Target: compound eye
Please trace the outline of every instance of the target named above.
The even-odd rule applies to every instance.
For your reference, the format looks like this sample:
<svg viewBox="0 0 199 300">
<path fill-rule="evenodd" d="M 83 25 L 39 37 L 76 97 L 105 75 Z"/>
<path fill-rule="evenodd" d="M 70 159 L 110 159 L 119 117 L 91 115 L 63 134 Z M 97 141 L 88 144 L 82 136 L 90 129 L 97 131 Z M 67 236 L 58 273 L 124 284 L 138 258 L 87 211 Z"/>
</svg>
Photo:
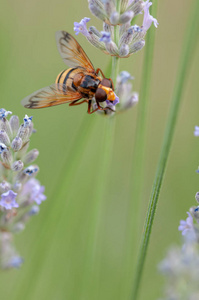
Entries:
<svg viewBox="0 0 199 300">
<path fill-rule="evenodd" d="M 112 84 L 110 80 L 106 78 L 104 78 L 103 80 L 102 78 L 101 85 L 102 85 L 109 88 L 112 88 Z"/>
<path fill-rule="evenodd" d="M 98 88 L 95 94 L 95 98 L 97 102 L 102 102 L 106 100 L 107 99 L 107 95 L 105 91 L 103 89 L 99 88 Z"/>
</svg>

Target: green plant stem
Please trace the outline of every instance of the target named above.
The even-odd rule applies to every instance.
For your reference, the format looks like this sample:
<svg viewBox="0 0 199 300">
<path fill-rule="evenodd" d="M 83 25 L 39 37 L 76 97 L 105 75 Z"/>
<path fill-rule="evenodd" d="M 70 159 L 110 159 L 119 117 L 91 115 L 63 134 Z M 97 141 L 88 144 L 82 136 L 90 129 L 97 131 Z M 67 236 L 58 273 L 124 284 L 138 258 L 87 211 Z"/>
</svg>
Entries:
<svg viewBox="0 0 199 300">
<path fill-rule="evenodd" d="M 146 146 L 147 117 L 148 108 L 149 104 L 151 83 L 153 62 L 153 57 L 155 40 L 156 28 L 152 27 L 149 31 L 146 36 L 146 44 L 144 53 L 144 57 L 142 74 L 142 78 L 139 101 L 138 106 L 138 110 L 136 124 L 135 139 L 132 160 L 132 167 L 130 183 L 130 194 L 128 208 L 128 214 L 126 228 L 126 242 L 124 246 L 126 254 L 125 273 L 129 279 L 132 273 L 132 269 L 128 267 L 132 265 L 132 259 L 136 254 L 137 249 L 136 249 L 135 245 L 138 245 L 139 239 L 140 228 L 139 223 L 140 213 L 140 208 L 143 204 L 141 198 L 142 188 L 143 184 L 144 170 L 144 157 Z M 151 7 L 151 15 L 156 17 L 157 13 L 157 1 L 153 1 L 153 5 Z M 128 280 L 124 286 L 124 289 L 127 290 L 129 286 Z M 129 232 L 132 234 L 129 237 Z"/>
<path fill-rule="evenodd" d="M 104 124 L 103 133 L 104 133 L 103 138 L 101 150 L 101 157 L 99 157 L 99 165 L 97 173 L 98 173 L 97 188 L 96 186 L 94 204 L 91 223 L 90 226 L 90 231 L 85 262 L 85 269 L 86 271 L 82 281 L 82 288 L 80 288 L 81 294 L 84 297 L 90 297 L 86 294 L 91 285 L 91 281 L 93 277 L 94 264 L 97 251 L 97 247 L 98 235 L 103 204 L 103 200 L 106 194 L 106 182 L 108 182 L 113 149 L 114 139 L 115 121 L 115 115 L 110 117 L 106 117 Z M 111 77 L 114 84 L 116 84 L 116 80 L 119 69 L 119 57 L 112 57 L 112 64 Z M 117 34 L 117 30 L 115 33 L 115 39 Z"/>
<path fill-rule="evenodd" d="M 185 80 L 187 76 L 190 63 L 192 56 L 197 40 L 199 21 L 198 17 L 199 5 L 199 1 L 195 0 L 193 10 L 189 21 L 187 25 L 187 32 L 184 44 L 182 48 L 183 49 L 182 54 L 180 65 L 173 95 L 171 105 L 170 112 L 168 117 L 168 121 L 166 126 L 162 148 L 154 181 L 147 215 L 145 223 L 144 232 L 142 238 L 139 254 L 137 265 L 136 274 L 133 286 L 133 290 L 130 299 L 135 300 L 137 299 L 141 281 L 142 274 L 147 252 L 152 227 L 157 204 L 159 197 L 161 186 L 167 163 L 175 128 L 181 100 L 183 93 L 185 85 Z"/>
</svg>

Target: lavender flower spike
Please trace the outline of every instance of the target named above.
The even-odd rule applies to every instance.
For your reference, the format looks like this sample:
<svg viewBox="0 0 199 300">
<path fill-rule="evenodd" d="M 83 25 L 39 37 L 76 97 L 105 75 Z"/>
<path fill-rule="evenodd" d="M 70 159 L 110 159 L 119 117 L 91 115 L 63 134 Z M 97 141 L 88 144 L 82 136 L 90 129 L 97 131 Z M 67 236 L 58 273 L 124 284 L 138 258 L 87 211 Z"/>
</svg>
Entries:
<svg viewBox="0 0 199 300">
<path fill-rule="evenodd" d="M 199 136 L 199 126 L 195 126 L 194 136 L 195 134 L 195 136 Z"/>
<path fill-rule="evenodd" d="M 185 220 L 187 221 L 181 220 L 180 222 L 180 226 L 178 228 L 179 231 L 182 231 L 182 235 L 184 236 L 188 233 L 194 231 L 193 218 L 189 212 L 187 212 L 188 216 L 189 217 Z"/>
<path fill-rule="evenodd" d="M 153 18 L 150 14 L 149 12 L 149 8 L 152 4 L 153 3 L 148 1 L 150 0 L 148 0 L 145 2 L 144 11 L 144 16 L 142 28 L 145 32 L 149 29 L 153 21 L 155 27 L 157 28 L 158 24 L 158 23 L 157 19 Z"/>
<path fill-rule="evenodd" d="M 81 23 L 75 22 L 74 23 L 74 30 L 76 35 L 77 35 L 81 32 L 84 36 L 88 37 L 89 35 L 89 33 L 86 26 L 86 23 L 90 21 L 90 18 L 84 17 L 86 18 L 84 18 L 79 22 Z"/>
<path fill-rule="evenodd" d="M 18 203 L 16 203 L 15 199 L 17 195 L 17 193 L 15 193 L 11 190 L 7 191 L 9 192 L 4 193 L 1 195 L 0 206 L 3 206 L 6 210 L 11 209 L 15 207 L 19 207 Z"/>
</svg>

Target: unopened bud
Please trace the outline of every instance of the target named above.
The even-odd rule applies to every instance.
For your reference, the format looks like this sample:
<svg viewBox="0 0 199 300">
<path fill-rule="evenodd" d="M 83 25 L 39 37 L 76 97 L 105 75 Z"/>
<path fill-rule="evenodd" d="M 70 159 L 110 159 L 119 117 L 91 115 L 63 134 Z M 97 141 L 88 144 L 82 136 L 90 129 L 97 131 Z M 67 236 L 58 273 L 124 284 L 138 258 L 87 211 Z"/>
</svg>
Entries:
<svg viewBox="0 0 199 300">
<path fill-rule="evenodd" d="M 40 210 L 39 206 L 35 205 L 34 204 L 28 213 L 31 217 L 32 216 L 38 214 Z"/>
<path fill-rule="evenodd" d="M 0 120 L 0 130 L 2 130 L 6 131 L 7 134 L 11 139 L 12 135 L 12 131 L 9 121 L 6 119 L 4 118 Z"/>
<path fill-rule="evenodd" d="M 14 115 L 12 116 L 11 117 L 9 121 L 13 134 L 13 136 L 17 134 L 19 127 L 19 120 L 18 116 Z"/>
<path fill-rule="evenodd" d="M 38 166 L 34 166 L 32 165 L 28 167 L 22 172 L 25 174 L 29 176 L 30 176 L 38 172 L 39 171 L 39 167 Z"/>
<path fill-rule="evenodd" d="M 89 8 L 92 14 L 99 18 L 100 19 L 104 21 L 107 21 L 108 17 L 104 9 L 103 3 L 99 0 L 89 0 Z"/>
<path fill-rule="evenodd" d="M 134 16 L 134 12 L 132 11 L 127 11 L 125 12 L 120 16 L 119 21 L 120 24 L 124 24 L 131 21 Z"/>
<path fill-rule="evenodd" d="M 23 169 L 24 165 L 22 161 L 20 160 L 16 161 L 12 164 L 12 170 L 16 172 L 21 171 Z"/>
<path fill-rule="evenodd" d="M 1 157 L 4 163 L 7 167 L 10 167 L 12 163 L 13 159 L 12 155 L 9 149 L 7 149 L 1 153 Z"/>
<path fill-rule="evenodd" d="M 29 129 L 28 127 L 24 127 L 24 124 L 22 124 L 19 129 L 17 134 L 18 135 L 16 136 L 21 138 L 23 142 L 27 141 L 27 140 L 29 136 Z"/>
<path fill-rule="evenodd" d="M 134 15 L 136 15 L 142 12 L 143 8 L 144 8 L 145 2 L 141 0 L 136 0 L 132 1 L 132 3 L 128 6 L 127 10 L 130 10 L 134 12 Z"/>
<path fill-rule="evenodd" d="M 10 140 L 6 132 L 4 131 L 6 130 L 0 130 L 0 143 L 2 143 L 8 146 L 10 145 Z"/>
<path fill-rule="evenodd" d="M 0 154 L 3 153 L 3 150 L 4 152 L 7 148 L 8 147 L 4 144 L 0 142 Z"/>
<path fill-rule="evenodd" d="M 9 183 L 6 181 L 2 181 L 0 184 L 0 192 L 1 194 L 6 192 L 11 189 L 11 187 L 10 183 Z"/>
<path fill-rule="evenodd" d="M 190 208 L 190 212 L 197 221 L 199 220 L 199 206 L 195 207 L 197 206 L 194 206 Z"/>
<path fill-rule="evenodd" d="M 11 146 L 14 152 L 15 151 L 16 152 L 20 150 L 22 146 L 22 139 L 19 137 L 17 137 L 12 141 Z"/>
<path fill-rule="evenodd" d="M 136 52 L 140 50 L 144 47 L 145 43 L 145 41 L 143 40 L 140 41 L 135 43 L 129 46 L 129 53 L 131 54 Z"/>
<path fill-rule="evenodd" d="M 34 161 L 35 161 L 39 154 L 39 151 L 36 149 L 32 149 L 34 150 L 29 151 L 25 156 L 23 160 L 25 165 L 33 162 Z"/>
<path fill-rule="evenodd" d="M 119 56 L 122 57 L 127 57 L 129 53 L 129 46 L 126 44 L 122 44 L 119 51 Z"/>
<path fill-rule="evenodd" d="M 120 16 L 118 12 L 116 12 L 116 11 L 112 13 L 110 17 L 110 22 L 112 25 L 116 25 L 119 24 L 119 20 Z"/>
<path fill-rule="evenodd" d="M 195 196 L 196 201 L 199 203 L 199 192 L 197 192 Z"/>
<path fill-rule="evenodd" d="M 119 53 L 117 45 L 112 41 L 109 43 L 105 44 L 106 48 L 107 51 L 112 55 L 114 55 L 118 56 Z"/>
</svg>

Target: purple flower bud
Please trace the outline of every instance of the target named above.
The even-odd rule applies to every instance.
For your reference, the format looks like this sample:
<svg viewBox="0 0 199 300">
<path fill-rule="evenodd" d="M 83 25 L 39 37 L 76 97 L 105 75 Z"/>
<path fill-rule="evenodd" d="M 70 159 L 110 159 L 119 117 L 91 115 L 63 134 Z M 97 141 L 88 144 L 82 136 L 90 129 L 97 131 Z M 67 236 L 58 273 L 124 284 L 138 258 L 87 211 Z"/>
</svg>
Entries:
<svg viewBox="0 0 199 300">
<path fill-rule="evenodd" d="M 33 162 L 34 161 L 35 161 L 39 154 L 39 151 L 36 149 L 32 149 L 32 150 L 28 152 L 25 156 L 23 160 L 24 162 L 24 164 L 28 164 Z"/>
<path fill-rule="evenodd" d="M 120 16 L 118 12 L 115 11 L 111 14 L 110 19 L 110 23 L 114 25 L 120 24 L 119 23 Z"/>
<path fill-rule="evenodd" d="M 0 119 L 6 118 L 8 115 L 8 114 L 12 114 L 12 112 L 10 111 L 6 111 L 5 109 L 1 108 L 0 111 Z"/>
<path fill-rule="evenodd" d="M 119 56 L 122 57 L 127 57 L 129 53 L 129 46 L 126 44 L 122 44 L 119 50 Z"/>
<path fill-rule="evenodd" d="M 158 24 L 158 23 L 157 19 L 153 18 L 150 14 L 149 12 L 149 8 L 152 4 L 153 3 L 148 1 L 150 0 L 148 0 L 145 2 L 144 11 L 144 17 L 142 27 L 145 32 L 149 29 L 153 21 L 155 27 L 157 28 Z"/>
<path fill-rule="evenodd" d="M 111 42 L 111 36 L 110 32 L 101 31 L 102 36 L 100 36 L 102 37 L 98 40 L 105 43 L 106 44 Z"/>
<path fill-rule="evenodd" d="M 130 22 L 134 16 L 134 12 L 132 11 L 127 11 L 125 12 L 121 15 L 119 19 L 119 23 L 122 24 Z"/>
<path fill-rule="evenodd" d="M 130 45 L 129 48 L 129 53 L 131 54 L 136 52 L 140 50 L 144 47 L 145 43 L 145 41 L 143 40 L 136 42 Z"/>
<path fill-rule="evenodd" d="M 195 134 L 195 136 L 199 136 L 199 126 L 195 126 L 194 136 Z"/>
<path fill-rule="evenodd" d="M 8 210 L 13 208 L 15 207 L 19 207 L 18 203 L 16 203 L 15 199 L 17 195 L 17 193 L 15 193 L 11 190 L 9 190 L 9 191 L 2 194 L 1 196 L 0 205 L 6 209 Z"/>
<path fill-rule="evenodd" d="M 107 21 L 108 19 L 107 13 L 106 12 L 104 8 L 104 4 L 99 0 L 88 0 L 89 4 L 89 8 L 92 14 L 99 18 L 99 19 L 103 21 Z"/>
<path fill-rule="evenodd" d="M 90 18 L 85 18 L 87 17 L 83 18 L 80 22 L 81 23 L 75 22 L 74 23 L 74 30 L 76 35 L 78 35 L 80 32 L 87 37 L 88 35 L 89 37 L 89 33 L 87 29 L 86 23 L 90 21 Z"/>
<path fill-rule="evenodd" d="M 0 142 L 8 146 L 10 145 L 10 140 L 6 132 L 4 131 L 6 130 L 0 130 Z"/>
<path fill-rule="evenodd" d="M 14 152 L 15 150 L 15 152 L 20 150 L 22 146 L 22 139 L 20 137 L 16 137 L 12 142 L 11 146 L 13 150 Z"/>
<path fill-rule="evenodd" d="M 0 154 L 3 154 L 1 153 L 7 149 L 7 146 L 4 144 L 0 142 Z"/>
<path fill-rule="evenodd" d="M 181 220 L 180 222 L 180 226 L 178 228 L 179 231 L 182 231 L 182 235 L 186 235 L 187 234 L 191 231 L 194 231 L 193 218 L 189 212 L 187 212 L 188 216 L 189 217 L 185 220 L 187 221 Z"/>
<path fill-rule="evenodd" d="M 199 192 L 197 192 L 195 196 L 196 201 L 199 203 Z"/>
<path fill-rule="evenodd" d="M 8 189 L 9 191 L 11 187 L 10 183 L 9 183 L 6 181 L 2 181 L 0 184 L 0 193 L 4 193 L 8 191 Z"/>
<path fill-rule="evenodd" d="M 31 204 L 34 200 L 39 206 L 41 203 L 41 202 L 46 200 L 46 196 L 43 194 L 45 189 L 43 185 L 42 187 L 39 182 L 39 181 L 34 178 L 31 179 L 25 183 L 25 184 L 22 191 L 22 195 L 29 195 L 29 200 Z"/>
<path fill-rule="evenodd" d="M 11 117 L 9 121 L 11 128 L 13 132 L 13 135 L 16 135 L 19 128 L 19 120 L 18 116 L 15 115 L 11 116 Z"/>
<path fill-rule="evenodd" d="M 30 176 L 35 173 L 38 172 L 39 168 L 36 166 L 32 166 L 32 165 L 28 167 L 22 172 L 25 174 L 29 176 Z"/>
<path fill-rule="evenodd" d="M 9 167 L 10 167 L 13 161 L 13 159 L 11 151 L 7 148 L 7 149 L 2 152 L 1 157 L 4 163 Z"/>
<path fill-rule="evenodd" d="M 23 142 L 28 140 L 29 136 L 29 128 L 24 126 L 24 124 L 22 124 L 19 129 L 17 135 L 17 137 L 21 138 Z"/>
<path fill-rule="evenodd" d="M 23 120 L 24 120 L 24 128 L 29 127 L 32 121 L 33 116 L 32 118 L 32 116 L 30 117 L 29 118 L 26 114 Z"/>
<path fill-rule="evenodd" d="M 40 210 L 39 206 L 35 205 L 33 205 L 28 213 L 31 217 L 32 216 L 38 214 Z"/>
<path fill-rule="evenodd" d="M 18 172 L 22 170 L 24 166 L 23 162 L 20 160 L 16 161 L 12 164 L 12 170 L 16 172 Z"/>
</svg>

